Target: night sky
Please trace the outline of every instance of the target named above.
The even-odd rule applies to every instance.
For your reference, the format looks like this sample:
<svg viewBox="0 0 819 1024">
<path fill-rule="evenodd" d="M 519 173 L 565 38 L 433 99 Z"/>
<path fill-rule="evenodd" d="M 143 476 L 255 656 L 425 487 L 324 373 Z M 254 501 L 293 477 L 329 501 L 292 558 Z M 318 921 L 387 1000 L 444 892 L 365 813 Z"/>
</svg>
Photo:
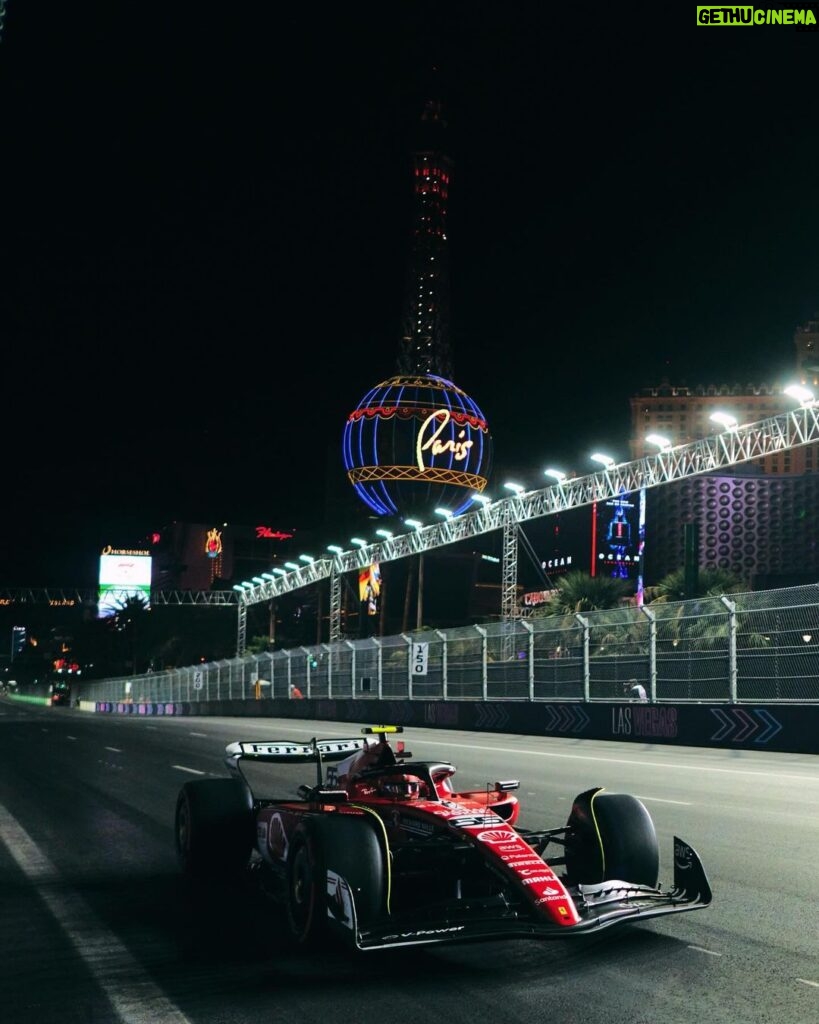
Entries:
<svg viewBox="0 0 819 1024">
<path fill-rule="evenodd" d="M 4 155 L 2 313 L 3 390 L 0 586 L 81 585 L 93 582 L 102 545 L 126 546 L 171 520 L 327 529 L 326 541 L 347 541 L 333 531 L 334 496 L 345 485 L 339 449 L 345 418 L 371 386 L 396 372 L 410 221 L 410 152 L 416 121 L 433 90 L 443 100 L 455 166 L 449 212 L 453 378 L 485 412 L 494 439 L 494 494 L 509 476 L 538 487 L 546 464 L 585 474 L 595 448 L 627 458 L 632 394 L 666 376 L 674 383 L 788 382 L 795 326 L 819 310 L 819 134 L 816 119 L 819 34 L 781 28 L 696 28 L 694 7 L 413 2 L 328 4 L 8 0 L 0 47 L 0 104 Z"/>
</svg>

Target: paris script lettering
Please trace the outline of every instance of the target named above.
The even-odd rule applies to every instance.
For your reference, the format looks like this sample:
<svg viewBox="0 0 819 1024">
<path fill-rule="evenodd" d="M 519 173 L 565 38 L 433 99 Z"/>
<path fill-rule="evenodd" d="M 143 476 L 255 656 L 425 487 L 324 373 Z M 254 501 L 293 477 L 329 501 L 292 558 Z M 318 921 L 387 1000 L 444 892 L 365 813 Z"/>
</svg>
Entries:
<svg viewBox="0 0 819 1024">
<path fill-rule="evenodd" d="M 418 468 L 422 471 L 426 468 L 423 459 L 423 453 L 431 448 L 432 456 L 444 454 L 448 451 L 452 452 L 455 459 L 459 461 L 466 459 L 474 442 L 470 440 L 462 440 L 466 435 L 466 430 L 462 429 L 457 435 L 458 440 L 439 441 L 439 437 L 450 421 L 451 415 L 448 410 L 439 410 L 430 414 L 422 424 L 416 439 L 416 456 Z M 430 426 L 438 419 L 439 423 L 427 438 L 427 433 Z"/>
</svg>

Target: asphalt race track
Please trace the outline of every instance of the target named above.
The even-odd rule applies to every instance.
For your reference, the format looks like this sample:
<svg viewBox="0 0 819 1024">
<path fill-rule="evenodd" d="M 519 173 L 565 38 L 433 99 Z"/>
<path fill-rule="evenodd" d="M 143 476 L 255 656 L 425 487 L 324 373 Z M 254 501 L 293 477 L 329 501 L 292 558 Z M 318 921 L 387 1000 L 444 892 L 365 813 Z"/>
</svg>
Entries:
<svg viewBox="0 0 819 1024">
<path fill-rule="evenodd" d="M 372 953 L 357 956 L 330 947 L 318 960 L 290 951 L 279 912 L 238 892 L 214 892 L 198 903 L 177 872 L 173 847 L 173 812 L 178 788 L 189 778 L 226 774 L 221 757 L 229 740 L 357 735 L 358 726 L 323 723 L 191 718 L 147 719 L 100 717 L 72 709 L 0 703 L 0 1019 L 17 1024 L 284 1024 L 377 1019 L 475 1024 L 582 1022 L 588 1024 L 813 1024 L 819 1021 L 819 762 L 812 756 L 409 729 L 403 737 L 416 758 L 452 760 L 463 786 L 519 777 L 522 827 L 563 825 L 573 796 L 594 784 L 636 794 L 653 815 L 661 843 L 661 880 L 670 879 L 672 835 L 679 834 L 699 851 L 714 891 L 712 907 L 600 934 L 590 940 L 501 942 Z M 313 782 L 310 765 L 271 778 L 271 793 L 293 796 L 298 782 Z"/>
</svg>

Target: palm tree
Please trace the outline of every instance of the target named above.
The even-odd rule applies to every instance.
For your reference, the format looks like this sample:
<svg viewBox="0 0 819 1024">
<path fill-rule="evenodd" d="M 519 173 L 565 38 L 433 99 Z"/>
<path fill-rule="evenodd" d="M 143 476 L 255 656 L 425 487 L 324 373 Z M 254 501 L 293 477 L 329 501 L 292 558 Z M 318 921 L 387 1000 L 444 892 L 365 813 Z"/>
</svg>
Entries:
<svg viewBox="0 0 819 1024">
<path fill-rule="evenodd" d="M 605 576 L 591 577 L 581 571 L 575 571 L 559 579 L 556 590 L 547 602 L 538 609 L 538 614 L 542 616 L 569 615 L 581 612 L 615 608 L 633 592 L 633 584 L 626 580 Z"/>
<path fill-rule="evenodd" d="M 126 597 L 120 601 L 111 620 L 111 626 L 114 630 L 125 634 L 126 644 L 130 657 L 125 660 L 131 664 L 131 670 L 135 675 L 138 671 L 137 660 L 137 648 L 138 636 L 142 631 L 143 624 L 147 623 L 147 617 L 150 611 L 146 600 L 137 594 Z"/>
<path fill-rule="evenodd" d="M 690 597 L 710 597 L 730 593 L 745 593 L 752 589 L 748 582 L 731 570 L 716 568 L 701 568 L 698 573 L 696 593 L 692 595 L 686 594 L 686 574 L 684 568 L 679 568 L 666 575 L 655 585 L 645 589 L 645 603 L 682 601 Z"/>
<path fill-rule="evenodd" d="M 590 577 L 585 572 L 577 571 L 560 578 L 555 591 L 549 600 L 536 611 L 537 617 L 553 617 L 557 650 L 573 643 L 572 636 L 577 636 L 578 624 L 576 618 L 577 614 L 600 611 L 607 614 L 593 617 L 589 638 L 593 655 L 619 653 L 641 653 L 644 640 L 640 633 L 641 621 L 635 631 L 635 608 L 625 606 L 625 600 L 633 595 L 633 583 L 625 579 L 607 576 Z"/>
<path fill-rule="evenodd" d="M 697 591 L 690 599 L 686 597 L 684 568 L 670 573 L 645 592 L 646 604 L 678 604 L 670 618 L 662 618 L 658 624 L 658 639 L 671 642 L 676 646 L 683 640 L 694 650 L 724 650 L 728 642 L 729 620 L 718 597 L 731 593 L 748 593 L 751 589 L 750 584 L 733 571 L 716 568 L 699 569 Z M 769 638 L 754 630 L 746 631 L 739 628 L 738 645 L 744 648 L 763 648 L 770 645 Z M 742 625 L 744 617 L 740 615 L 737 622 Z"/>
<path fill-rule="evenodd" d="M 268 652 L 273 649 L 273 645 L 268 635 L 255 635 L 246 641 L 245 653 L 249 655 L 254 654 L 259 654 Z"/>
</svg>

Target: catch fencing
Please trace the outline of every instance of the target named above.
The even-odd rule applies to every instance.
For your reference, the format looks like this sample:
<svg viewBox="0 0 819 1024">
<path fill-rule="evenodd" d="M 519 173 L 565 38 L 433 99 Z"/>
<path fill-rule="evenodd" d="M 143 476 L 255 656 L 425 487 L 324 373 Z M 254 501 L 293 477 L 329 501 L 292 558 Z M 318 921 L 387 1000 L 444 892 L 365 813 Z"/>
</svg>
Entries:
<svg viewBox="0 0 819 1024">
<path fill-rule="evenodd" d="M 74 698 L 86 701 L 163 702 L 266 699 L 292 696 L 295 688 L 306 699 L 595 701 L 623 699 L 624 684 L 635 679 L 644 685 L 652 702 L 819 703 L 819 584 L 778 590 L 729 595 L 563 615 L 521 618 L 512 621 L 353 640 L 245 656 L 212 663 L 74 685 Z"/>
</svg>

